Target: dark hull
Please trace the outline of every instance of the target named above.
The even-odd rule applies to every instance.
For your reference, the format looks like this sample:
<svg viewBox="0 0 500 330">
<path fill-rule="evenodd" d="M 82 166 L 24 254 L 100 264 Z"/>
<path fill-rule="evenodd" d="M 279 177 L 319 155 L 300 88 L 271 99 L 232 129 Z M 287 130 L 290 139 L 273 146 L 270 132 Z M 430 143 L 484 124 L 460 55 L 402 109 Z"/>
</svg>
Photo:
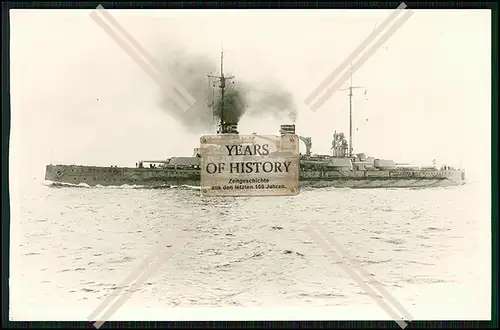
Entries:
<svg viewBox="0 0 500 330">
<path fill-rule="evenodd" d="M 349 171 L 331 170 L 327 171 L 317 170 L 305 170 L 300 172 L 300 187 L 316 187 L 359 188 L 418 188 L 448 186 L 456 186 L 465 184 L 465 175 L 463 171 L 454 170 L 416 171 L 411 172 L 394 170 L 390 171 Z M 128 185 L 151 186 L 177 186 L 181 185 L 194 186 L 200 186 L 200 171 L 195 169 L 161 169 L 139 168 L 119 168 L 67 165 L 47 165 L 46 169 L 45 180 L 59 183 L 80 184 L 86 184 L 90 186 L 117 186 Z"/>
</svg>

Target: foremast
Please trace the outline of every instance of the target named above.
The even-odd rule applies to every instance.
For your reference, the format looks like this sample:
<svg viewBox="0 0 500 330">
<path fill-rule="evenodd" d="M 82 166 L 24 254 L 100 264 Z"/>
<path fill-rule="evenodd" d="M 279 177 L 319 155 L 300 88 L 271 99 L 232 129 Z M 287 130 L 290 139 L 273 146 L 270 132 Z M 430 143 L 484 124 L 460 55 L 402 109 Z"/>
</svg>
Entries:
<svg viewBox="0 0 500 330">
<path fill-rule="evenodd" d="M 216 83 L 219 85 L 220 93 L 219 113 L 220 121 L 218 127 L 217 134 L 238 134 L 237 129 L 237 123 L 230 122 L 229 120 L 226 120 L 225 111 L 225 93 L 226 85 L 227 81 L 234 79 L 234 76 L 225 77 L 224 72 L 224 53 L 222 49 L 221 54 L 221 61 L 220 76 L 208 75 L 208 77 L 214 81 L 214 87 Z M 215 99 L 214 101 L 214 107 L 216 106 Z"/>
</svg>

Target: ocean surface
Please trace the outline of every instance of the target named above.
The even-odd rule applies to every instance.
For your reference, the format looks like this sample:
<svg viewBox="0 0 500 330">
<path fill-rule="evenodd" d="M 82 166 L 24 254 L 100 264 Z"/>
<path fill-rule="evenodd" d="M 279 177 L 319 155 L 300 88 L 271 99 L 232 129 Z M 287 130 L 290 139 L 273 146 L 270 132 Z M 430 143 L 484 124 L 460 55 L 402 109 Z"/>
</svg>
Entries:
<svg viewBox="0 0 500 330">
<path fill-rule="evenodd" d="M 151 189 L 136 187 L 94 188 L 56 185 L 34 180 L 11 189 L 11 244 L 10 315 L 13 320 L 84 320 L 113 292 L 127 297 L 123 306 L 111 316 L 112 320 L 242 319 L 391 319 L 337 262 L 334 252 L 324 250 L 308 232 L 309 225 L 316 223 L 338 242 L 416 319 L 490 319 L 491 262 L 490 186 L 471 183 L 461 187 L 421 189 L 323 189 L 303 190 L 297 197 L 202 198 L 198 189 L 190 187 Z M 147 273 L 135 289 L 125 279 L 132 274 L 133 280 Z"/>
</svg>

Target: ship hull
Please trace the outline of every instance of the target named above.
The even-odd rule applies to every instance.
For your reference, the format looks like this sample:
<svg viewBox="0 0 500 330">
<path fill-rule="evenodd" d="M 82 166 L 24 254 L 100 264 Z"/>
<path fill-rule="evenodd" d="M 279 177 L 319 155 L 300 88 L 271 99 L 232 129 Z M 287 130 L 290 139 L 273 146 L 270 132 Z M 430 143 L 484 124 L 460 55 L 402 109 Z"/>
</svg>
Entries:
<svg viewBox="0 0 500 330">
<path fill-rule="evenodd" d="M 58 183 L 79 184 L 85 184 L 91 186 L 112 186 L 133 185 L 153 187 L 164 186 L 200 186 L 200 171 L 195 169 L 162 169 L 113 167 L 103 167 L 68 165 L 46 165 L 45 180 Z M 358 171 L 323 171 L 307 170 L 300 173 L 300 187 L 322 188 L 327 187 L 364 189 L 377 188 L 420 188 L 435 187 L 458 186 L 466 183 L 464 171 L 454 170 L 443 171 L 439 170 L 431 171 L 420 171 L 411 173 L 407 171 L 378 171 L 374 172 Z"/>
</svg>

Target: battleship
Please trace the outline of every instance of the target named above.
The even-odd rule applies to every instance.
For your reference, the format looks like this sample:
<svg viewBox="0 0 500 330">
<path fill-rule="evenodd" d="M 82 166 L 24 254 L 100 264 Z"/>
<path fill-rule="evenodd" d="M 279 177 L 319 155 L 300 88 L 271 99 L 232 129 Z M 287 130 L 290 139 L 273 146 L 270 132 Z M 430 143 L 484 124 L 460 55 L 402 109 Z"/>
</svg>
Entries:
<svg viewBox="0 0 500 330">
<path fill-rule="evenodd" d="M 305 147 L 305 153 L 300 155 L 300 163 L 299 174 L 301 187 L 320 188 L 324 187 L 347 188 L 421 188 L 464 185 L 466 181 L 465 170 L 445 165 L 436 166 L 434 161 L 431 166 L 420 166 L 396 162 L 390 159 L 383 159 L 369 156 L 363 153 L 354 153 L 352 137 L 352 98 L 354 89 L 351 76 L 351 85 L 343 90 L 349 91 L 349 142 L 344 133 L 334 131 L 330 155 L 312 154 L 312 138 L 297 135 Z M 73 185 L 104 186 L 121 186 L 126 185 L 152 187 L 192 186 L 199 187 L 201 178 L 200 161 L 201 156 L 199 148 L 195 148 L 191 157 L 171 157 L 164 160 L 140 160 L 132 167 L 121 167 L 113 166 L 105 167 L 80 165 L 50 164 L 46 166 L 45 180 L 53 182 Z M 224 95 L 227 81 L 233 78 L 224 76 L 223 63 L 223 55 L 221 51 L 221 68 L 219 76 L 212 76 L 220 89 L 221 101 L 217 134 L 238 134 L 238 124 L 224 119 Z M 296 124 L 285 124 L 280 126 L 279 132 L 282 137 L 291 134 L 296 134 Z"/>
</svg>

